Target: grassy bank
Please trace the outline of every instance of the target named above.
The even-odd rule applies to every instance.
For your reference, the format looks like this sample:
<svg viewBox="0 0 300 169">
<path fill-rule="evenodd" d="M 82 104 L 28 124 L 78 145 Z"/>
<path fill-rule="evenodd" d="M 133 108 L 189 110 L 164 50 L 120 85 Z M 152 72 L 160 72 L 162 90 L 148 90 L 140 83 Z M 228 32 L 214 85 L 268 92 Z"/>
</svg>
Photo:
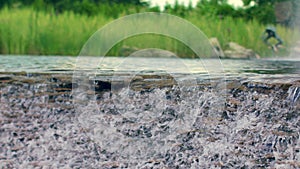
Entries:
<svg viewBox="0 0 300 169">
<path fill-rule="evenodd" d="M 85 41 L 100 27 L 112 20 L 113 19 L 106 18 L 101 15 L 93 18 L 89 18 L 83 15 L 76 15 L 72 13 L 64 13 L 57 16 L 42 12 L 36 12 L 30 9 L 12 10 L 5 9 L 0 12 L 0 52 L 3 54 L 35 54 L 50 55 L 48 54 L 57 55 L 77 55 Z"/>
<path fill-rule="evenodd" d="M 59 15 L 43 12 L 37 12 L 31 9 L 10 9 L 4 8 L 0 13 L 0 54 L 26 54 L 49 55 L 77 55 L 86 41 L 93 33 L 106 24 L 114 20 L 114 19 L 100 14 L 95 16 L 88 17 L 84 15 L 75 14 L 71 12 L 65 12 Z M 254 50 L 263 56 L 271 56 L 272 52 L 262 43 L 261 36 L 264 30 L 265 26 L 260 24 L 256 21 L 246 22 L 241 19 L 233 19 L 229 17 L 223 19 L 200 16 L 196 13 L 191 13 L 185 18 L 198 27 L 209 37 L 218 37 L 222 47 L 226 49 L 226 43 L 233 41 L 238 43 L 246 47 Z M 174 52 L 181 56 L 192 56 L 193 54 L 188 47 L 173 39 L 155 35 L 143 35 L 126 39 L 115 46 L 108 55 L 120 55 L 120 49 L 124 46 L 143 48 L 148 47 L 166 49 Z M 295 34 L 292 30 L 278 26 L 277 30 L 279 34 L 284 41 L 287 48 L 292 44 L 299 35 Z"/>
</svg>

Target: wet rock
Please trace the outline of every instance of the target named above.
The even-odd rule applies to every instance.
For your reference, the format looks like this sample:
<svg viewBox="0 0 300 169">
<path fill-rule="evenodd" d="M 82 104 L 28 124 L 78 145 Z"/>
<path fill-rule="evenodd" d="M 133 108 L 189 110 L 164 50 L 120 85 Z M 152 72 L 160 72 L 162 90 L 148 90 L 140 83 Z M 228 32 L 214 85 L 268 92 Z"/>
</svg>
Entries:
<svg viewBox="0 0 300 169">
<path fill-rule="evenodd" d="M 172 53 L 172 52 L 160 49 L 156 49 L 152 48 L 151 49 L 147 49 L 139 50 L 129 55 L 131 56 L 128 57 L 142 57 L 159 58 L 177 58 L 176 54 Z"/>
<path fill-rule="evenodd" d="M 12 76 L 8 75 L 0 75 L 0 81 L 3 82 L 8 81 L 12 79 Z"/>
<path fill-rule="evenodd" d="M 176 80 L 171 76 L 170 75 L 166 76 L 147 75 L 141 77 L 143 77 L 143 79 L 137 79 L 131 82 L 129 85 L 132 90 L 139 91 L 144 91 L 146 90 L 151 91 L 151 89 L 160 88 L 168 88 L 172 87 L 177 84 Z"/>
<path fill-rule="evenodd" d="M 229 42 L 227 46 L 228 46 L 228 49 L 224 51 L 225 57 L 223 58 L 240 59 L 245 59 L 260 58 L 258 54 L 256 54 L 253 50 L 249 49 L 244 48 L 246 47 L 241 46 L 238 44 L 233 42 Z"/>
<path fill-rule="evenodd" d="M 217 38 L 213 37 L 214 38 L 210 38 L 209 40 L 211 44 L 212 45 L 214 50 L 213 53 L 213 57 L 219 57 L 224 58 L 225 56 L 225 55 Z"/>
<path fill-rule="evenodd" d="M 96 80 L 94 81 L 95 85 L 95 91 L 100 92 L 106 91 L 110 91 L 111 89 L 111 83 L 106 81 Z"/>
<path fill-rule="evenodd" d="M 52 82 L 57 83 L 58 81 L 58 79 L 54 77 L 53 76 L 50 80 L 50 82 Z"/>
<path fill-rule="evenodd" d="M 134 47 L 126 46 L 124 46 L 120 49 L 119 54 L 120 52 L 120 56 L 128 56 L 133 53 L 139 50 L 138 48 Z"/>
<path fill-rule="evenodd" d="M 243 84 L 246 88 L 246 90 L 257 91 L 255 92 L 261 93 L 268 94 L 273 91 L 275 87 L 276 89 L 276 85 L 275 84 L 265 83 L 257 82 L 247 81 L 249 82 L 244 82 Z"/>
</svg>

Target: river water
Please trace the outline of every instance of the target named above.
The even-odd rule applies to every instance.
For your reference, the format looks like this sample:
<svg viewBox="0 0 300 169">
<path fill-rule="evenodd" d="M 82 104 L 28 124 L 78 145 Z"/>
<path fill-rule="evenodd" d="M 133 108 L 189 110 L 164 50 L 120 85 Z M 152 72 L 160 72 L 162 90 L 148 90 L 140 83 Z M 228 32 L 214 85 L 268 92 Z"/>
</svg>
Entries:
<svg viewBox="0 0 300 169">
<path fill-rule="evenodd" d="M 260 76 L 267 75 L 276 75 L 280 74 L 289 75 L 299 74 L 300 58 L 272 58 L 268 59 L 238 60 L 227 59 L 223 60 L 213 59 L 205 59 L 212 63 L 221 62 L 215 66 L 222 66 L 226 74 L 240 74 L 243 76 L 255 75 L 260 74 Z M 56 73 L 64 73 L 73 72 L 76 67 L 77 61 L 77 57 L 57 56 L 0 56 L 0 72 L 23 72 L 21 71 L 41 73 L 45 72 Z M 188 73 L 203 73 L 207 71 L 203 67 L 203 63 L 201 59 L 159 58 L 138 58 L 134 58 L 136 62 L 130 62 L 132 69 L 143 67 L 144 69 L 151 68 L 156 68 L 160 66 L 156 63 L 167 64 L 178 64 L 182 62 L 186 67 L 179 65 L 170 65 L 174 71 L 177 70 L 182 73 L 187 73 L 187 67 L 188 69 Z M 118 69 L 120 64 L 127 60 L 123 57 L 85 57 L 90 60 L 99 64 L 95 69 L 103 70 L 113 70 Z M 157 65 L 152 65 L 153 62 Z M 130 71 L 130 68 L 125 69 Z"/>
<path fill-rule="evenodd" d="M 295 58 L 283 58 L 252 60 L 188 59 L 170 58 L 152 58 L 84 57 L 85 60 L 74 57 L 44 56 L 0 56 L 0 112 L 0 167 L 5 168 L 164 168 L 300 168 L 300 152 L 300 60 Z"/>
</svg>

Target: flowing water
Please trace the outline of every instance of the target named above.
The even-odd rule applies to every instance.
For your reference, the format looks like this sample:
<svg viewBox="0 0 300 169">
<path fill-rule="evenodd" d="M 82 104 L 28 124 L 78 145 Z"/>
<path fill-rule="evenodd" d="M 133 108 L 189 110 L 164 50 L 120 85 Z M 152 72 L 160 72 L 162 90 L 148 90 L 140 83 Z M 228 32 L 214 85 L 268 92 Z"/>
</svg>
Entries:
<svg viewBox="0 0 300 169">
<path fill-rule="evenodd" d="M 85 57 L 91 63 L 96 63 L 80 71 L 76 57 L 43 56 L 0 56 L 0 162 L 1 168 L 195 168 L 300 168 L 300 162 L 300 60 L 294 59 L 230 60 L 206 59 L 152 58 Z"/>
</svg>

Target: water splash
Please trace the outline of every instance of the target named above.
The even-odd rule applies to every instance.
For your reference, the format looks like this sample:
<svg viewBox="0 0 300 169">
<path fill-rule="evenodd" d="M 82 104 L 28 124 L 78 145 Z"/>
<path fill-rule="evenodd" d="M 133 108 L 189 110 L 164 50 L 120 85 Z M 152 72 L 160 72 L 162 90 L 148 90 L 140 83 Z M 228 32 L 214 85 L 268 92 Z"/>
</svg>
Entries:
<svg viewBox="0 0 300 169">
<path fill-rule="evenodd" d="M 217 101 L 219 93 L 208 86 L 202 85 L 195 87 L 188 87 L 181 91 L 176 88 L 158 88 L 147 91 L 135 91 L 128 89 L 122 89 L 118 94 L 107 91 L 100 94 L 93 106 L 86 105 L 81 109 L 86 110 L 86 114 L 77 114 L 73 106 L 70 106 L 69 93 L 54 87 L 64 84 L 58 76 L 55 85 L 47 82 L 45 86 L 38 83 L 32 84 L 29 88 L 27 83 L 18 83 L 6 85 L 1 88 L 0 117 L 1 168 L 33 168 L 39 166 L 51 168 L 167 168 L 207 168 L 211 167 L 238 168 L 292 168 L 299 164 L 299 128 L 300 122 L 299 110 L 296 106 L 290 107 L 290 99 L 299 102 L 299 87 L 295 84 L 290 87 L 288 99 L 286 85 L 276 85 L 272 88 L 267 88 L 263 85 L 250 85 L 246 82 L 240 82 L 228 91 L 225 110 L 221 111 L 218 107 L 211 107 Z M 48 100 L 42 98 L 50 96 Z M 76 120 L 82 119 L 82 123 Z M 94 109 L 95 104 L 98 108 Z"/>
<path fill-rule="evenodd" d="M 293 87 L 290 87 L 288 91 L 288 95 L 287 99 L 291 101 L 292 104 L 296 103 L 299 99 L 300 97 L 300 87 L 296 86 L 291 86 Z"/>
</svg>

